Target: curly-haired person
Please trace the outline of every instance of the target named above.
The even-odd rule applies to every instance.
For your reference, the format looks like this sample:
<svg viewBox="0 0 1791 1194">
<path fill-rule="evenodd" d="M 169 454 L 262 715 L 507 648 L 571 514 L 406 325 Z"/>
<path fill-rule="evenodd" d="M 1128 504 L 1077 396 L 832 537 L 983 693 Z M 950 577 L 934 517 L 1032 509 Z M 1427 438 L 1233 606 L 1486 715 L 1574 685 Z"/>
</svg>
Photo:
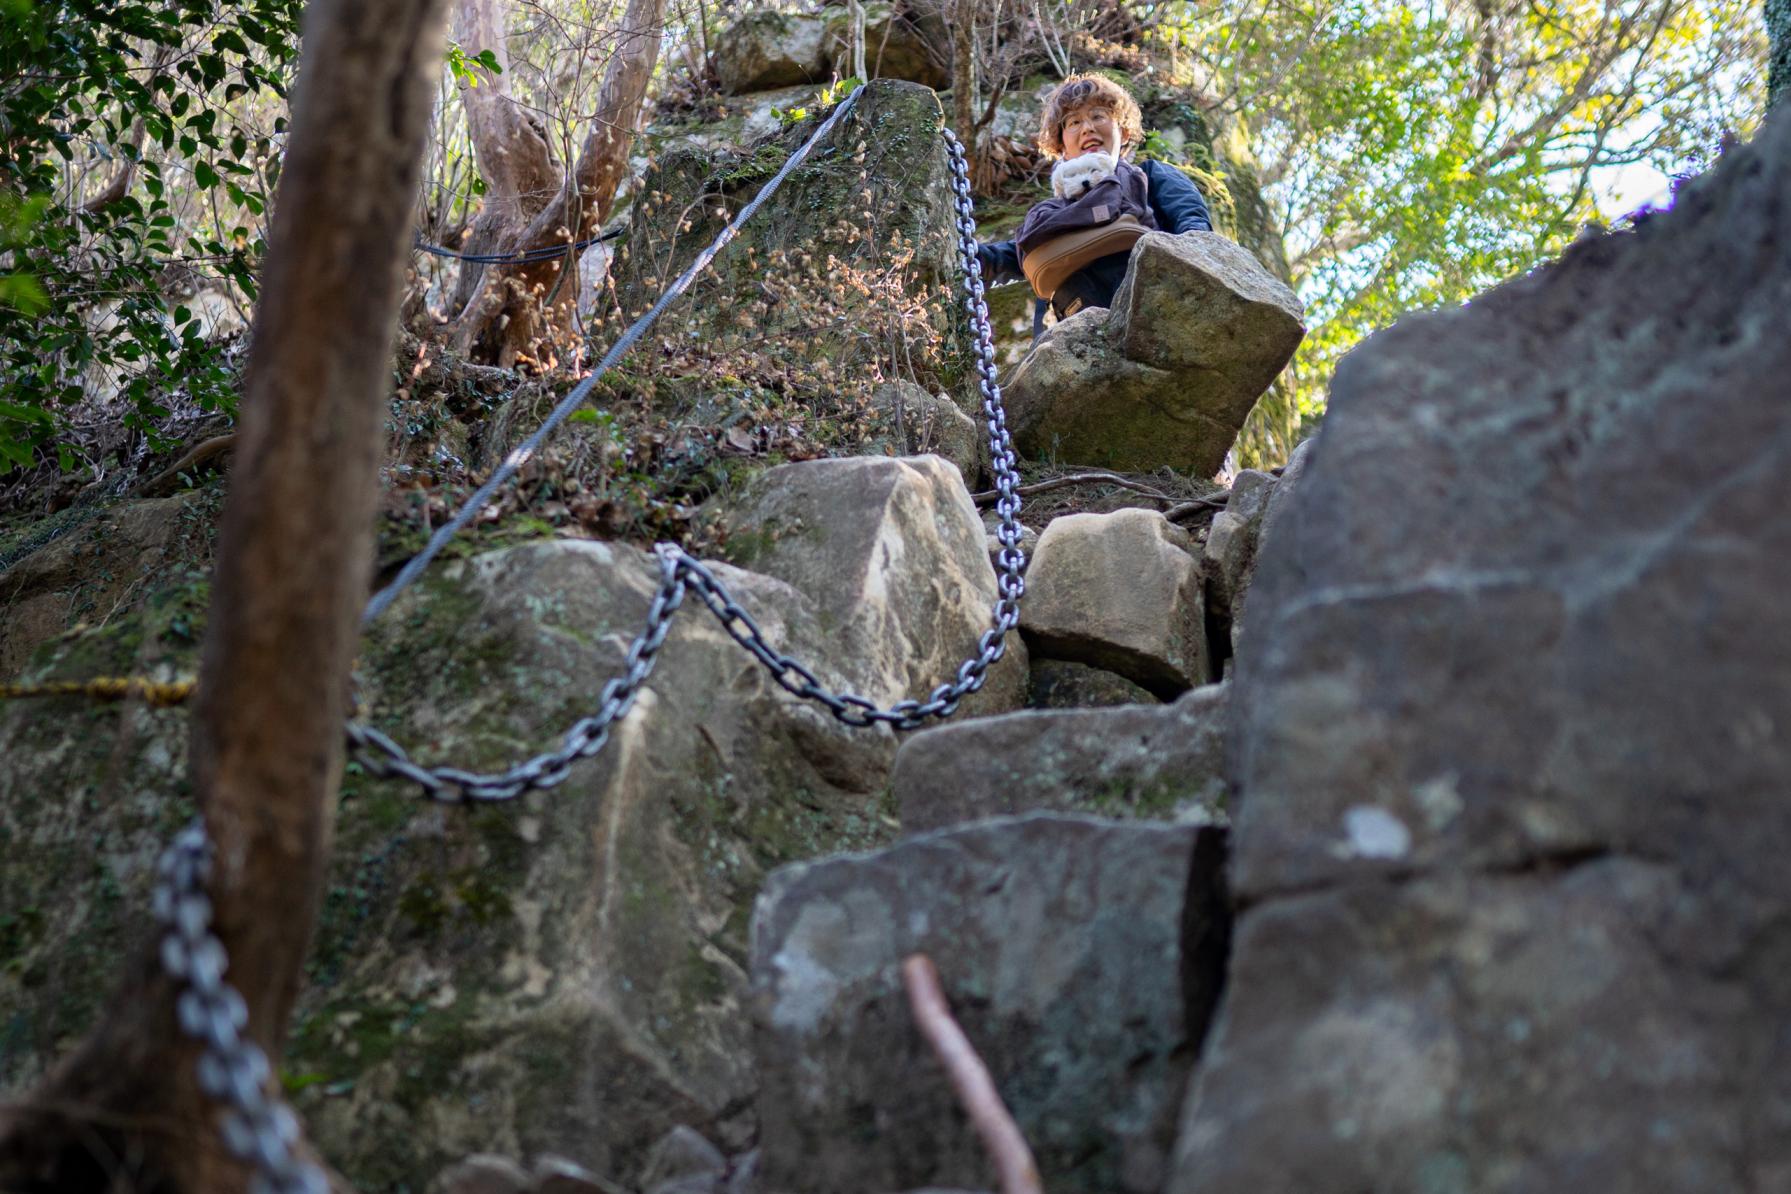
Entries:
<svg viewBox="0 0 1791 1194">
<path fill-rule="evenodd" d="M 1059 162 L 1053 173 L 1054 195 L 1031 208 L 1014 240 L 980 245 L 979 256 L 986 279 L 996 283 L 1026 279 L 1061 319 L 1087 307 L 1109 307 L 1126 273 L 1132 243 L 1146 231 L 1212 231 L 1207 205 L 1198 189 L 1180 169 L 1151 159 L 1139 167 L 1125 157 L 1143 138 L 1139 107 L 1125 89 L 1106 77 L 1083 73 L 1066 78 L 1046 99 L 1038 147 Z"/>
</svg>

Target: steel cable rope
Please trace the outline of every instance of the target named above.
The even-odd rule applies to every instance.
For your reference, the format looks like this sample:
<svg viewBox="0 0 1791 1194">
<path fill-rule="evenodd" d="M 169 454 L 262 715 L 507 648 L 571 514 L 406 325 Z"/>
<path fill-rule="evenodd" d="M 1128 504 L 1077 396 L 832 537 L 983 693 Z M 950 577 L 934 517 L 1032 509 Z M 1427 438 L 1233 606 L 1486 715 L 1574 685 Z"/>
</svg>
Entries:
<svg viewBox="0 0 1791 1194">
<path fill-rule="evenodd" d="M 477 264 L 512 265 L 530 264 L 549 260 L 574 252 L 579 252 L 599 243 L 621 237 L 626 233 L 626 228 L 615 228 L 593 237 L 565 244 L 541 246 L 508 254 L 463 253 L 425 241 L 419 233 L 413 243 L 413 249 L 435 256 Z"/>
<path fill-rule="evenodd" d="M 791 155 L 780 170 L 671 284 L 654 306 L 627 328 L 590 374 L 569 392 L 530 437 L 507 455 L 500 467 L 431 538 L 420 553 L 409 561 L 392 582 L 373 596 L 363 613 L 363 625 L 378 617 L 404 589 L 410 585 L 453 536 L 458 533 L 506 481 L 513 477 L 545 440 L 584 400 L 605 372 L 638 341 L 671 302 L 683 294 L 693 280 L 736 235 L 739 228 L 805 159 L 815 146 L 854 105 L 864 89 L 862 84 L 836 108 L 809 139 Z"/>
<path fill-rule="evenodd" d="M 657 545 L 661 578 L 643 631 L 628 648 L 623 674 L 605 683 L 596 712 L 574 723 L 557 747 L 500 772 L 476 773 L 446 766 L 426 767 L 415 762 L 393 739 L 366 723 L 351 720 L 347 729 L 354 757 L 376 775 L 401 777 L 418 785 L 427 798 L 450 803 L 502 801 L 564 781 L 577 759 L 592 757 L 604 747 L 612 724 L 626 714 L 651 669 L 687 590 L 694 590 L 732 638 L 761 661 L 786 692 L 824 704 L 838 721 L 861 727 L 882 723 L 904 730 L 916 728 L 932 718 L 951 716 L 964 696 L 981 688 L 988 669 L 1004 655 L 1006 634 L 1018 625 L 1018 601 L 1024 591 L 1025 554 L 1018 547 L 1019 476 L 1001 401 L 986 303 L 976 252 L 975 226 L 962 148 L 948 128 L 944 129 L 956 208 L 955 222 L 983 406 L 997 482 L 998 599 L 975 654 L 961 663 L 953 680 L 935 688 L 926 701 L 902 700 L 886 709 L 859 694 L 830 692 L 809 667 L 771 646 L 756 623 L 708 568 L 673 544 Z M 377 616 L 416 574 L 414 569 L 376 597 L 367 617 Z M 445 543 L 450 524 L 436 534 Z"/>
<path fill-rule="evenodd" d="M 625 673 L 605 683 L 599 712 L 574 724 L 559 750 L 535 758 L 503 775 L 482 776 L 449 768 L 426 769 L 411 762 L 400 747 L 371 727 L 349 721 L 349 746 L 372 772 L 413 780 L 437 800 L 501 800 L 562 782 L 576 759 L 600 752 L 615 721 L 626 714 L 650 672 L 687 591 L 694 590 L 731 636 L 770 668 L 779 685 L 799 697 L 821 701 L 843 722 L 864 727 L 879 722 L 906 729 L 954 713 L 962 697 L 981 688 L 988 669 L 1004 655 L 1005 635 L 1017 626 L 1026 557 L 1020 548 L 1018 473 L 1001 402 L 962 145 L 945 128 L 968 313 L 975 333 L 977 370 L 998 489 L 998 599 L 976 655 L 961 663 L 955 679 L 936 688 L 925 703 L 906 699 L 884 710 L 862 696 L 830 693 L 808 667 L 776 651 L 708 569 L 673 543 L 655 547 L 662 577 L 644 628 L 627 650 Z M 212 929 L 213 909 L 206 891 L 213 852 L 201 817 L 184 829 L 161 858 L 154 898 L 155 917 L 164 928 L 161 965 L 180 987 L 175 1006 L 180 1031 L 203 1046 L 196 1070 L 201 1091 L 226 1105 L 219 1124 L 227 1151 L 254 1169 L 251 1194 L 327 1194 L 329 1183 L 321 1168 L 298 1151 L 300 1128 L 295 1115 L 271 1086 L 272 1068 L 263 1050 L 243 1035 L 248 1013 L 241 994 L 225 978 L 228 955 Z M 637 336 L 744 220 L 858 96 L 855 91 L 655 307 L 623 337 Z M 575 390 L 525 446 L 530 452 L 583 395 Z M 377 615 L 416 575 L 401 576 L 368 606 L 367 619 Z M 477 510 L 495 486 L 496 477 L 463 507 L 462 516 Z"/>
</svg>

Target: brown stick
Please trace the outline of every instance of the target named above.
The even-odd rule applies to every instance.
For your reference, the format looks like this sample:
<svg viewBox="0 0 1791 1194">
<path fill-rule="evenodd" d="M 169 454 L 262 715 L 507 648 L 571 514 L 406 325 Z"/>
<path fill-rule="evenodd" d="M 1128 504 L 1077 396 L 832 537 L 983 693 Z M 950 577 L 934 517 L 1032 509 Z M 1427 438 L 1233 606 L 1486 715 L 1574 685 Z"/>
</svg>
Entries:
<svg viewBox="0 0 1791 1194">
<path fill-rule="evenodd" d="M 1170 522 L 1179 522 L 1203 513 L 1214 512 L 1225 509 L 1228 504 L 1229 493 L 1196 499 L 1173 506 L 1164 512 L 1164 517 Z"/>
<path fill-rule="evenodd" d="M 1042 1194 L 1043 1188 L 1031 1150 L 997 1092 L 986 1066 L 952 1015 L 934 964 L 925 954 L 913 954 L 902 962 L 902 973 L 914 1020 L 945 1068 L 959 1100 L 974 1125 L 997 1171 L 1001 1194 Z"/>
<path fill-rule="evenodd" d="M 236 434 L 232 432 L 205 440 L 191 449 L 172 466 L 136 487 L 134 497 L 163 497 L 171 495 L 179 489 L 182 475 L 232 450 L 235 446 Z"/>
<path fill-rule="evenodd" d="M 1102 472 L 1093 472 L 1070 475 L 1019 487 L 1014 491 L 1020 496 L 1025 497 L 1083 484 L 1106 484 L 1142 494 L 1167 505 L 1175 501 L 1172 497 L 1154 488 L 1118 475 Z M 978 507 L 992 505 L 1002 496 L 998 491 L 991 490 L 973 494 L 973 500 Z"/>
</svg>

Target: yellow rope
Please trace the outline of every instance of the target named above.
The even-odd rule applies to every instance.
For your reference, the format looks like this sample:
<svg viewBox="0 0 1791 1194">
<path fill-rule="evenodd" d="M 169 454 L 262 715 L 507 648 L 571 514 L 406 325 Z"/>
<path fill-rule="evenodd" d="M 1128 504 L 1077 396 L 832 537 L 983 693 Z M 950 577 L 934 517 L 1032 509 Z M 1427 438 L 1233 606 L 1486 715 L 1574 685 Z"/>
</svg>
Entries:
<svg viewBox="0 0 1791 1194">
<path fill-rule="evenodd" d="M 136 676 L 126 677 L 107 676 L 85 681 L 58 681 L 35 684 L 0 684 L 0 700 L 56 696 L 78 696 L 93 700 L 118 701 L 133 697 L 139 698 L 152 707 L 164 708 L 177 706 L 187 701 L 196 690 L 196 681 L 192 679 L 164 682 Z"/>
</svg>

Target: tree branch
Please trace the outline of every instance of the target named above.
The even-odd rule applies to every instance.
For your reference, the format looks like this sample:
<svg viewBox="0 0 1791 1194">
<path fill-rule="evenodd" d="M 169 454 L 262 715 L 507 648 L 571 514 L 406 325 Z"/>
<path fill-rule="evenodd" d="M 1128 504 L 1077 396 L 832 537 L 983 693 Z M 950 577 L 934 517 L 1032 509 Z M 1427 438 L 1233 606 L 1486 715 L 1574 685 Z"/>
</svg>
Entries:
<svg viewBox="0 0 1791 1194">
<path fill-rule="evenodd" d="M 926 955 L 914 954 L 902 961 L 902 973 L 914 1020 L 945 1069 L 960 1102 L 976 1129 L 997 1171 L 1001 1194 L 1043 1194 L 1043 1187 L 1030 1148 L 996 1090 L 987 1069 L 952 1015 L 933 962 Z"/>
</svg>

